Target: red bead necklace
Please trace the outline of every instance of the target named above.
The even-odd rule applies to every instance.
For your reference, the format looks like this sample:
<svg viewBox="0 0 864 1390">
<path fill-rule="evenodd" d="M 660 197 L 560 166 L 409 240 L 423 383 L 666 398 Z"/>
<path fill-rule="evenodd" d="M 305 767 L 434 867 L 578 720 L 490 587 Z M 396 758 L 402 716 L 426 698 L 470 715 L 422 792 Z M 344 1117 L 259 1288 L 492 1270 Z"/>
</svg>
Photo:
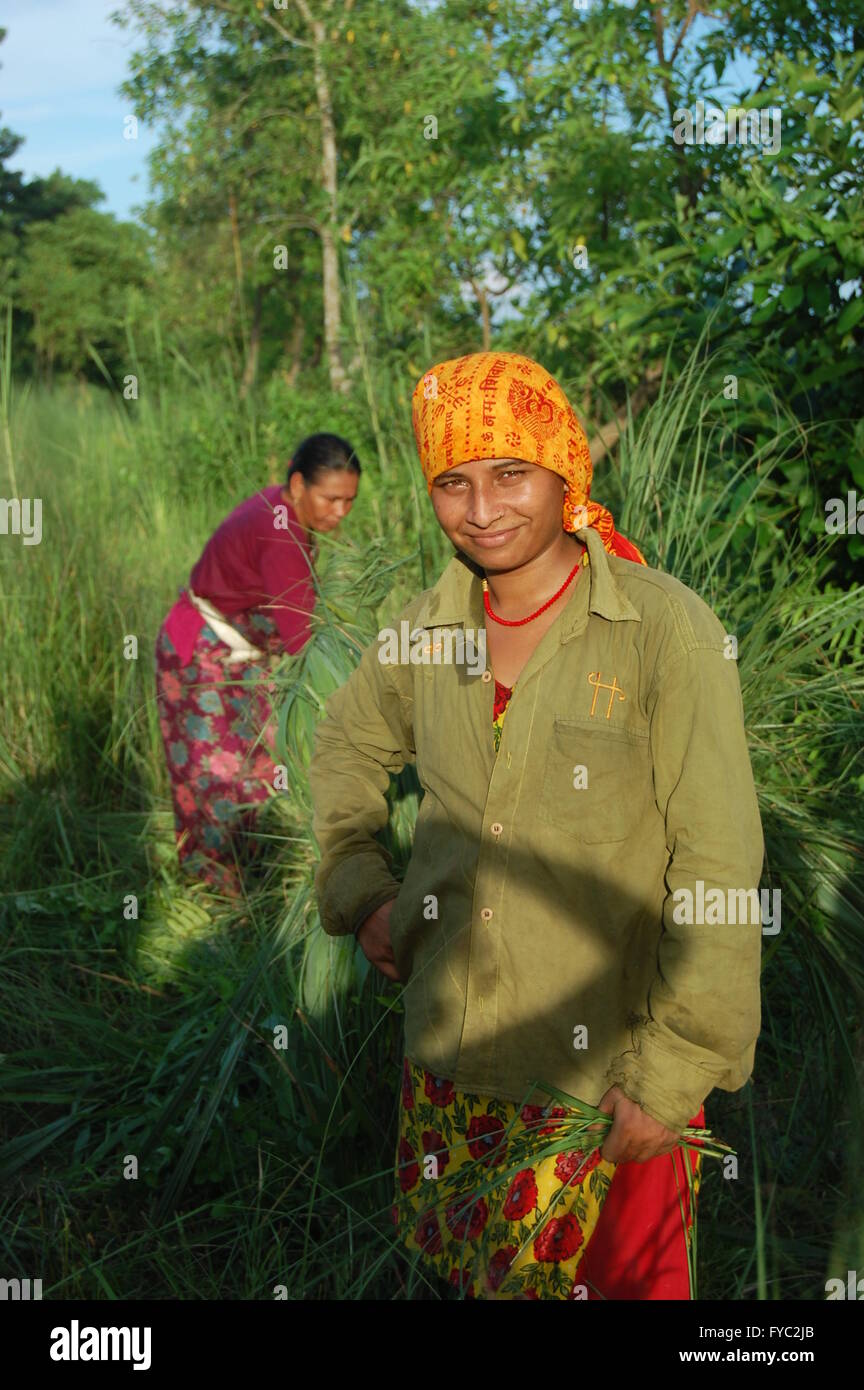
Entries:
<svg viewBox="0 0 864 1390">
<path fill-rule="evenodd" d="M 485 610 L 489 617 L 499 624 L 513 627 L 527 624 L 545 611 L 563 594 L 587 556 L 587 549 L 580 557 L 559 590 L 545 603 L 533 613 L 524 618 L 516 620 L 507 620 L 493 613 L 489 597 L 487 580 L 484 578 L 482 582 Z"/>
</svg>

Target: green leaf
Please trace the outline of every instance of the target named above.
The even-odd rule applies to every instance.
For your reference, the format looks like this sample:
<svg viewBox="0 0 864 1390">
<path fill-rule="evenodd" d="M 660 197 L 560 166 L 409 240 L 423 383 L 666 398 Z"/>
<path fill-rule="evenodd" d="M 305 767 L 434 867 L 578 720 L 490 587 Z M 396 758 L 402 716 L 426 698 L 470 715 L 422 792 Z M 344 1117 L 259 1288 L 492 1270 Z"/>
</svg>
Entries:
<svg viewBox="0 0 864 1390">
<path fill-rule="evenodd" d="M 780 296 L 780 301 L 785 309 L 790 311 L 795 309 L 802 302 L 804 295 L 804 291 L 802 286 L 798 284 L 791 284 L 784 289 Z"/>
<path fill-rule="evenodd" d="M 756 228 L 755 235 L 755 240 L 756 246 L 759 251 L 763 251 L 773 244 L 775 240 L 775 232 L 771 225 L 767 223 L 762 223 Z"/>
<path fill-rule="evenodd" d="M 761 308 L 754 313 L 751 320 L 752 325 L 757 326 L 765 322 L 773 316 L 776 306 L 776 301 L 772 299 L 764 303 Z"/>
<path fill-rule="evenodd" d="M 792 267 L 792 271 L 797 273 L 817 260 L 824 254 L 823 248 L 819 247 L 810 247 L 803 251 L 794 261 Z"/>
<path fill-rule="evenodd" d="M 855 119 L 861 112 L 864 101 L 864 96 L 859 94 L 852 96 L 851 100 L 842 104 L 838 101 L 835 102 L 838 114 L 842 120 L 849 122 Z"/>
<path fill-rule="evenodd" d="M 830 301 L 830 294 L 827 286 L 822 281 L 809 281 L 807 285 L 807 297 L 809 303 L 821 317 L 827 312 Z"/>
<path fill-rule="evenodd" d="M 743 227 L 738 226 L 728 229 L 708 244 L 707 249 L 711 257 L 723 258 L 729 255 L 731 251 L 737 248 L 743 238 L 745 231 Z"/>
<path fill-rule="evenodd" d="M 839 333 L 845 333 L 857 324 L 864 314 L 864 296 L 860 296 L 848 302 L 838 318 L 836 326 Z"/>
<path fill-rule="evenodd" d="M 523 236 L 519 229 L 511 229 L 510 236 L 514 251 L 521 261 L 526 262 L 528 258 L 526 244 Z"/>
</svg>

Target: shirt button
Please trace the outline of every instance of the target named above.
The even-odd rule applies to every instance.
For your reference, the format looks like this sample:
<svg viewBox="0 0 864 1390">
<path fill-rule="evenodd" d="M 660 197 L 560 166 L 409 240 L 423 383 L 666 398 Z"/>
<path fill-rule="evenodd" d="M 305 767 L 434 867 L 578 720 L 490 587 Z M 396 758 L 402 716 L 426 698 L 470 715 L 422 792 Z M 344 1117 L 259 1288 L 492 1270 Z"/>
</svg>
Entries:
<svg viewBox="0 0 864 1390">
<path fill-rule="evenodd" d="M 503 830 L 503 825 L 499 822 L 495 821 L 490 827 L 491 833 L 496 837 L 500 836 Z"/>
<path fill-rule="evenodd" d="M 480 912 L 480 916 L 482 921 L 487 922 L 493 917 L 493 913 L 492 909 L 487 908 L 483 908 Z"/>
<path fill-rule="evenodd" d="M 481 678 L 483 682 L 487 683 L 492 680 L 492 674 L 490 670 L 487 669 L 483 671 Z"/>
</svg>

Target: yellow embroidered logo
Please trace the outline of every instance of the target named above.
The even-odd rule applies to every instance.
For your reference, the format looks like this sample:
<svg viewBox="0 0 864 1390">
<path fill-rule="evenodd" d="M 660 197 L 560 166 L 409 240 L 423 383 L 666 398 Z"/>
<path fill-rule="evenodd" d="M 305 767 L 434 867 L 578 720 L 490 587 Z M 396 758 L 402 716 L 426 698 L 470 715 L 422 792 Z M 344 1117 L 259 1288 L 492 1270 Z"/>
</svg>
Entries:
<svg viewBox="0 0 864 1390">
<path fill-rule="evenodd" d="M 595 714 L 597 695 L 600 688 L 610 692 L 607 710 L 605 717 L 609 720 L 615 696 L 620 700 L 626 699 L 623 689 L 617 685 L 617 677 L 613 675 L 612 684 L 602 682 L 600 678 L 603 673 L 598 671 L 588 675 L 587 680 L 594 688 L 594 694 L 590 714 L 591 718 Z"/>
</svg>

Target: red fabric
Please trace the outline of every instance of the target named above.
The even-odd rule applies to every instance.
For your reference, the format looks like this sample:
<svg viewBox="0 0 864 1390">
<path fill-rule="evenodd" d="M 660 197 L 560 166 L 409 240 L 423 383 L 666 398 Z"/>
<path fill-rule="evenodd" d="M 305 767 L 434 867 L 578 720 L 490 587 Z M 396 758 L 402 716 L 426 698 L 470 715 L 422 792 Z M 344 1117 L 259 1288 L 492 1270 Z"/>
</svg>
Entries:
<svg viewBox="0 0 864 1390">
<path fill-rule="evenodd" d="M 204 624 L 204 617 L 193 605 L 184 591 L 170 611 L 165 621 L 165 629 L 183 666 L 190 664 L 198 636 Z"/>
<path fill-rule="evenodd" d="M 687 1252 L 679 1196 L 690 1228 L 692 1224 L 684 1151 L 680 1146 L 671 1153 L 640 1163 L 628 1162 L 617 1165 L 601 1214 L 579 1267 L 576 1280 L 587 1286 L 588 1300 L 690 1300 Z M 689 1123 L 697 1127 L 705 1127 L 704 1106 Z M 688 1151 L 691 1172 L 696 1175 L 697 1156 Z"/>
<path fill-rule="evenodd" d="M 225 645 L 202 632 L 193 646 L 194 663 L 174 645 L 175 607 L 161 628 L 156 645 L 157 704 L 171 785 L 178 859 L 184 870 L 235 898 L 241 893 L 244 849 L 253 850 L 258 805 L 266 802 L 275 783 L 272 689 L 255 663 L 238 663 L 229 669 L 224 666 Z"/>
<path fill-rule="evenodd" d="M 493 722 L 499 715 L 504 713 L 511 697 L 512 693 L 512 687 L 507 687 L 495 678 L 495 692 L 493 710 Z"/>
<path fill-rule="evenodd" d="M 680 1148 L 643 1163 L 626 1162 L 618 1165 L 596 1227 L 580 1264 L 576 1279 L 586 1285 L 588 1300 L 690 1300 L 690 1285 L 687 1251 L 681 1208 L 682 1202 L 689 1231 L 693 1225 L 684 1149 Z M 614 528 L 608 534 L 611 552 L 636 563 L 647 564 L 638 548 Z M 702 1160 L 688 1150 L 689 1168 L 695 1177 Z M 694 1127 L 705 1127 L 703 1106 L 689 1123 Z"/>
<path fill-rule="evenodd" d="M 311 545 L 292 507 L 282 501 L 280 484 L 267 487 L 238 505 L 213 533 L 190 575 L 190 586 L 196 594 L 209 600 L 226 618 L 251 609 L 262 609 L 275 621 L 286 652 L 298 652 L 310 637 L 310 615 L 315 603 L 315 591 L 311 576 Z M 287 506 L 287 525 L 276 526 L 275 506 Z M 192 630 L 192 620 L 180 617 L 181 628 Z"/>
<path fill-rule="evenodd" d="M 611 536 L 611 549 L 614 555 L 645 565 L 648 565 L 638 548 L 629 540 L 615 529 Z"/>
</svg>

